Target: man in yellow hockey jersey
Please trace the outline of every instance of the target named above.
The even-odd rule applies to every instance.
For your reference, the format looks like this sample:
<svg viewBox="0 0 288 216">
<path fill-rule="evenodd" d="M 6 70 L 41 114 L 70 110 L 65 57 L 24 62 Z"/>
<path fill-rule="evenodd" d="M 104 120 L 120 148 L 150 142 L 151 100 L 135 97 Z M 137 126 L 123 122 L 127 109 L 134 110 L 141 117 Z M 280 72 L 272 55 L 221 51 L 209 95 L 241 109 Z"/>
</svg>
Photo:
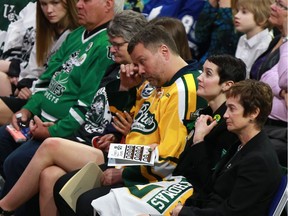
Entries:
<svg viewBox="0 0 288 216">
<path fill-rule="evenodd" d="M 78 200 L 76 214 L 78 211 L 86 215 L 93 215 L 93 209 L 91 205 L 91 201 L 108 193 L 112 187 L 119 187 L 124 186 L 128 187 L 151 182 L 165 181 L 170 179 L 175 168 L 179 157 L 185 146 L 187 133 L 187 129 L 184 123 L 190 118 L 190 114 L 196 110 L 196 106 L 197 98 L 196 94 L 197 86 L 197 77 L 200 73 L 197 69 L 197 63 L 195 62 L 188 64 L 179 56 L 177 48 L 173 39 L 161 26 L 148 25 L 145 29 L 141 31 L 131 39 L 128 46 L 128 50 L 134 65 L 122 66 L 121 81 L 119 89 L 128 91 L 136 86 L 140 86 L 137 90 L 133 120 L 129 134 L 126 137 L 126 144 L 158 145 L 154 151 L 158 152 L 158 159 L 153 166 L 132 166 L 119 169 L 110 168 L 104 171 L 102 182 L 103 187 L 93 189 L 81 195 Z M 106 205 L 102 208 L 109 210 Z M 63 176 L 62 180 L 67 177 Z"/>
</svg>

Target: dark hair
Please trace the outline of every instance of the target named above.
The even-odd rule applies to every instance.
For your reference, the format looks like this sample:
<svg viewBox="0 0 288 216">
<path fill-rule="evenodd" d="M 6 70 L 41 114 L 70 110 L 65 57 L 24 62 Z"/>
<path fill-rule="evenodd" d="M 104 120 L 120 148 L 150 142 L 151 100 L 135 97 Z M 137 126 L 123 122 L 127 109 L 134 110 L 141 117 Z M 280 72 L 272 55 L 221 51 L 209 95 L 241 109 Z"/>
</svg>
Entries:
<svg viewBox="0 0 288 216">
<path fill-rule="evenodd" d="M 174 40 L 176 44 L 180 56 L 185 60 L 191 60 L 192 58 L 191 52 L 189 47 L 188 40 L 184 25 L 183 24 L 179 19 L 170 17 L 156 17 L 149 22 L 150 24 L 159 25 L 163 26 L 172 37 Z"/>
<path fill-rule="evenodd" d="M 220 84 L 230 80 L 236 82 L 238 82 L 245 79 L 246 73 L 246 66 L 244 62 L 240 59 L 234 57 L 230 55 L 224 54 L 222 55 L 214 55 L 207 58 L 207 61 L 211 62 L 216 65 L 217 65 L 218 69 L 217 71 L 220 78 L 219 83 Z"/>
<path fill-rule="evenodd" d="M 143 44 L 145 48 L 148 48 L 152 51 L 156 51 L 158 47 L 164 44 L 168 47 L 173 54 L 178 55 L 179 55 L 176 45 L 173 39 L 169 33 L 168 34 L 166 30 L 163 26 L 157 25 L 148 25 L 148 26 L 137 33 L 131 40 L 128 45 L 128 52 L 130 55 L 133 51 L 136 45 L 140 43 Z"/>
<path fill-rule="evenodd" d="M 271 87 L 267 84 L 260 81 L 253 80 L 247 79 L 234 84 L 226 93 L 227 98 L 231 97 L 235 98 L 239 97 L 239 103 L 243 106 L 244 110 L 244 117 L 255 112 L 259 108 L 259 113 L 255 120 L 256 125 L 261 129 L 265 123 L 269 114 L 270 114 L 272 107 L 273 94 Z"/>
</svg>

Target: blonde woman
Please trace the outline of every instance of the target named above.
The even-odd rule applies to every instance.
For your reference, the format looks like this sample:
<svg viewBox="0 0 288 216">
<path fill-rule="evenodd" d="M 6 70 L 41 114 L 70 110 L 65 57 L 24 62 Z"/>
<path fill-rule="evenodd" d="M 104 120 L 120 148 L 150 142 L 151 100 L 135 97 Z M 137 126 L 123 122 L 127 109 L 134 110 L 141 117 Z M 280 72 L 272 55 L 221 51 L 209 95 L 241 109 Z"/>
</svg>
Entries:
<svg viewBox="0 0 288 216">
<path fill-rule="evenodd" d="M 38 0 L 36 8 L 36 26 L 37 30 L 36 37 L 36 43 L 31 52 L 27 67 L 18 61 L 7 61 L 11 70 L 8 73 L 0 72 L 0 108 L 1 112 L 0 117 L 0 126 L 10 121 L 11 116 L 23 106 L 32 93 L 31 87 L 33 81 L 37 79 L 45 70 L 45 66 L 51 55 L 56 52 L 71 30 L 75 29 L 78 25 L 77 21 L 76 0 L 69 1 L 61 0 L 54 1 L 50 0 Z M 34 37 L 32 33 L 30 37 Z M 20 70 L 15 70 L 16 67 Z"/>
</svg>

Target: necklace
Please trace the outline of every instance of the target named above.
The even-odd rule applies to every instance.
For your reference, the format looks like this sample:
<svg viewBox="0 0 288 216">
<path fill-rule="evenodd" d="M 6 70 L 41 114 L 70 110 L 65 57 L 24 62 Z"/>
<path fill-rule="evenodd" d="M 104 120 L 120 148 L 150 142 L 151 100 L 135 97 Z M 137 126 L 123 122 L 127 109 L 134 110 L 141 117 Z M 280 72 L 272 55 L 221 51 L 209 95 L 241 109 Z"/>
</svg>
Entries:
<svg viewBox="0 0 288 216">
<path fill-rule="evenodd" d="M 243 148 L 244 144 L 240 144 L 237 149 L 237 152 L 241 150 Z"/>
</svg>

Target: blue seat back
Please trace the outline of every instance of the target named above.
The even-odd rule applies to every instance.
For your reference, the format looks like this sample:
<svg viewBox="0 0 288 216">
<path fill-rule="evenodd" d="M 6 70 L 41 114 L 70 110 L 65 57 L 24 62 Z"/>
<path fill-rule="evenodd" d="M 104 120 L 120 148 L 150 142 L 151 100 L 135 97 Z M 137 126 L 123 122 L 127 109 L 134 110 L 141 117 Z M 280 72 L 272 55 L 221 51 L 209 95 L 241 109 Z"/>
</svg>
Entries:
<svg viewBox="0 0 288 216">
<path fill-rule="evenodd" d="M 288 199 L 288 195 L 287 178 L 287 174 L 286 174 L 282 176 L 281 182 L 275 195 L 274 196 L 269 209 L 268 216 L 280 216 L 284 208 L 287 203 Z"/>
</svg>

